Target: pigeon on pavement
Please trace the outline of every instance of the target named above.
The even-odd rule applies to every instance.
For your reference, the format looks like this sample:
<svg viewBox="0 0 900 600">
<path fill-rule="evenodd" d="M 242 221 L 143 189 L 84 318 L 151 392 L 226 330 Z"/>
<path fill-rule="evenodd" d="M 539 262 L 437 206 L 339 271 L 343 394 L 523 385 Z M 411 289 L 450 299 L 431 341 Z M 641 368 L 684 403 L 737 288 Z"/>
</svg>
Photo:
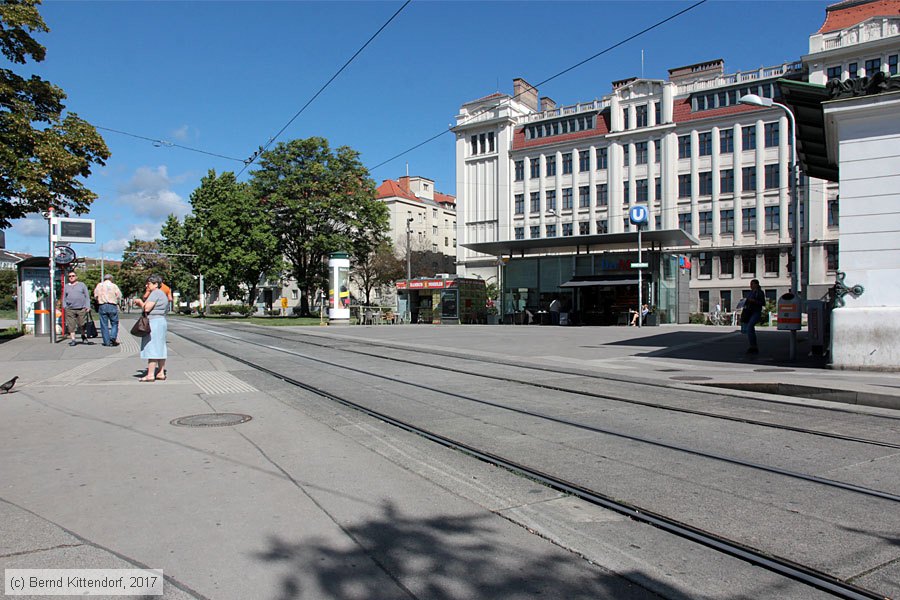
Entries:
<svg viewBox="0 0 900 600">
<path fill-rule="evenodd" d="M 0 385 L 0 391 L 5 394 L 11 390 L 15 384 L 19 376 L 16 376 L 11 379 L 7 381 Z"/>
</svg>

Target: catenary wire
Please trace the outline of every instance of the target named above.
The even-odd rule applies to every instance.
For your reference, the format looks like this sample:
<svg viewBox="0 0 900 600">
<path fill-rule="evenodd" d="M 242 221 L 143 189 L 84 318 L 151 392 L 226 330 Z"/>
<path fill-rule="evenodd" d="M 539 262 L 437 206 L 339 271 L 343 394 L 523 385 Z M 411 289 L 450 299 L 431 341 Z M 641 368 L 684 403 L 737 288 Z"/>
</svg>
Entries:
<svg viewBox="0 0 900 600">
<path fill-rule="evenodd" d="M 651 31 L 707 2 L 707 0 L 700 0 L 694 4 L 673 14 L 634 34 L 567 68 L 528 88 L 534 89 L 559 77 L 593 60 L 642 35 Z M 442 131 L 398 154 L 372 167 L 370 171 L 377 169 L 394 160 L 444 135 L 453 129 L 448 127 Z M 465 124 L 494 107 L 490 107 L 470 116 L 457 126 Z M 529 90 L 525 90 L 508 99 L 512 100 L 517 98 Z"/>
<path fill-rule="evenodd" d="M 152 143 L 167 147 L 175 147 L 186 150 L 238 162 L 244 162 L 244 160 L 207 151 L 175 143 L 160 139 L 152 138 L 124 131 L 97 125 L 93 125 L 97 129 L 107 131 L 127 136 L 152 142 Z"/>
<path fill-rule="evenodd" d="M 299 116 L 350 64 L 406 7 L 413 0 L 407 0 L 378 30 L 374 33 L 306 103 L 300 109 L 282 128 L 244 162 L 244 166 L 237 175 L 239 177 L 259 156 L 263 152 L 268 149 L 271 145 Z"/>
</svg>

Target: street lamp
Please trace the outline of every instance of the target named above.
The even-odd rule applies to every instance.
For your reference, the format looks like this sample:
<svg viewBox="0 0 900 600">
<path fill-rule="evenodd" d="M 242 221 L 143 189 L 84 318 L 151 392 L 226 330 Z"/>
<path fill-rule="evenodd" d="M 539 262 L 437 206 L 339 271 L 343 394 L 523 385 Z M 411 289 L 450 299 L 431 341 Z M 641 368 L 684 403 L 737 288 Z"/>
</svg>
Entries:
<svg viewBox="0 0 900 600">
<path fill-rule="evenodd" d="M 407 264 L 406 281 L 407 300 L 405 308 L 405 319 L 409 324 L 410 320 L 411 289 L 410 291 L 411 267 L 411 250 L 410 243 L 411 225 L 414 220 L 412 216 L 409 216 L 406 220 L 406 260 Z"/>
<path fill-rule="evenodd" d="M 790 125 L 791 145 L 791 160 L 789 168 L 789 190 L 793 212 L 793 223 L 794 261 L 791 276 L 791 290 L 796 302 L 800 303 L 801 281 L 801 222 L 799 206 L 800 202 L 797 190 L 797 172 L 798 167 L 796 149 L 796 123 L 793 113 L 786 105 L 776 102 L 770 98 L 761 97 L 755 94 L 748 94 L 740 98 L 740 103 L 760 107 L 778 107 L 786 113 Z M 796 359 L 797 331 L 791 329 L 790 360 Z"/>
</svg>

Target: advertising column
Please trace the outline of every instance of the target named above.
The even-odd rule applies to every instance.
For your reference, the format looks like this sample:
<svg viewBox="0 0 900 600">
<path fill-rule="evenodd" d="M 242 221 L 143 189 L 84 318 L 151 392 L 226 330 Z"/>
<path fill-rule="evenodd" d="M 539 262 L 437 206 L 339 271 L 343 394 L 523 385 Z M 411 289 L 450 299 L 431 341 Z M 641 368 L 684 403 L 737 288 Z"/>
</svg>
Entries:
<svg viewBox="0 0 900 600">
<path fill-rule="evenodd" d="M 331 253 L 329 260 L 329 325 L 345 325 L 350 323 L 350 304 L 349 281 L 350 262 L 348 254 L 343 252 Z"/>
</svg>

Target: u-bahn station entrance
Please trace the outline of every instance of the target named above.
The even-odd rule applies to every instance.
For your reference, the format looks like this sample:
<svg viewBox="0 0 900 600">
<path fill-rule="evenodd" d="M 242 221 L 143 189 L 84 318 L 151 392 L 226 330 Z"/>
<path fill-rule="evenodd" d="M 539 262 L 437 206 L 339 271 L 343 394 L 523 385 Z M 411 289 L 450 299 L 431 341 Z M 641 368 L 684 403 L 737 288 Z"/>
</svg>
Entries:
<svg viewBox="0 0 900 600">
<path fill-rule="evenodd" d="M 631 232 L 572 237 L 513 240 L 463 244 L 469 250 L 495 257 L 493 261 L 480 263 L 499 266 L 500 303 L 503 322 L 507 324 L 551 324 L 558 318 L 553 312 L 560 312 L 562 324 L 583 325 L 625 325 L 631 322 L 630 311 L 639 309 L 639 298 L 651 308 L 651 316 L 644 320 L 645 325 L 688 322 L 690 309 L 689 298 L 690 264 L 681 252 L 700 244 L 698 240 L 681 229 L 646 231 L 641 232 L 641 259 L 638 261 L 638 233 Z M 481 271 L 475 261 L 467 261 L 467 271 L 472 274 Z"/>
</svg>

